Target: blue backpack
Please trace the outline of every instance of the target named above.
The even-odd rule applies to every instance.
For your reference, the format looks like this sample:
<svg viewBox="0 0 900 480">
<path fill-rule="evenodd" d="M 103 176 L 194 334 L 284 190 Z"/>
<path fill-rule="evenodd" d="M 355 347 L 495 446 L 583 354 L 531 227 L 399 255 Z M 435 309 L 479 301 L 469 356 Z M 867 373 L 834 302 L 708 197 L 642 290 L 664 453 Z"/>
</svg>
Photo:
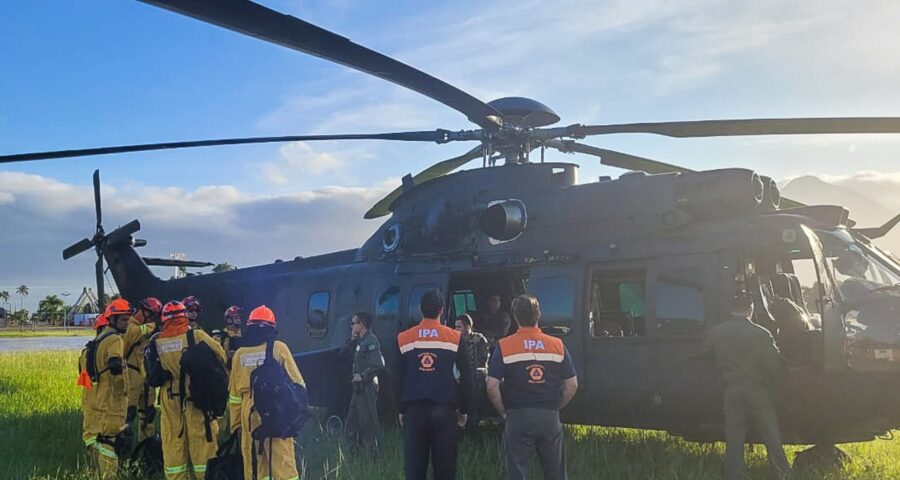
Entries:
<svg viewBox="0 0 900 480">
<path fill-rule="evenodd" d="M 262 364 L 253 371 L 250 378 L 251 394 L 254 401 L 252 410 L 257 412 L 261 420 L 260 425 L 251 432 L 252 438 L 258 440 L 269 438 L 292 438 L 296 436 L 310 416 L 308 396 L 305 387 L 296 383 L 290 378 L 282 365 L 273 356 L 274 340 L 268 340 L 266 344 L 266 357 Z"/>
</svg>

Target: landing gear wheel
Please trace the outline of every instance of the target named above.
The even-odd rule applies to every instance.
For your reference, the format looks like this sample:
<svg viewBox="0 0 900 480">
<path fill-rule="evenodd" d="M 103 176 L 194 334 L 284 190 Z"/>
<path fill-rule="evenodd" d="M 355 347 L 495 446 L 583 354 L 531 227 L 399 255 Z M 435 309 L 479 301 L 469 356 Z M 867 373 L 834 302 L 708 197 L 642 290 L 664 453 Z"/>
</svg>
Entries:
<svg viewBox="0 0 900 480">
<path fill-rule="evenodd" d="M 344 425 L 343 421 L 341 417 L 336 415 L 332 415 L 326 420 L 325 425 L 325 432 L 327 436 L 333 437 L 340 436 L 343 432 Z"/>
<path fill-rule="evenodd" d="M 822 473 L 841 470 L 850 459 L 849 455 L 832 444 L 820 444 L 807 449 L 797 454 L 794 461 L 793 468 L 793 472 L 815 472 Z"/>
</svg>

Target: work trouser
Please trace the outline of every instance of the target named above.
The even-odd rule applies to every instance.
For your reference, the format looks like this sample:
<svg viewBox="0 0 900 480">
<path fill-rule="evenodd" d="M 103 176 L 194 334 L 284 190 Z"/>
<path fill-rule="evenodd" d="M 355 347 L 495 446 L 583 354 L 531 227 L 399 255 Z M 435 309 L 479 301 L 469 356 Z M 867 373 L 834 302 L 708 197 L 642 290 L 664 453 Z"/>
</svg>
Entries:
<svg viewBox="0 0 900 480">
<path fill-rule="evenodd" d="M 787 478 L 790 474 L 790 468 L 783 447 L 776 413 L 769 389 L 748 384 L 729 385 L 725 390 L 723 403 L 724 413 L 726 449 L 725 460 L 726 479 L 731 480 L 747 479 L 744 467 L 744 447 L 748 429 L 751 428 L 766 447 L 769 463 L 776 471 L 779 478 Z"/>
<path fill-rule="evenodd" d="M 378 447 L 379 425 L 377 407 L 377 397 L 378 387 L 372 382 L 356 382 L 352 383 L 353 392 L 351 398 L 349 411 L 347 419 L 347 430 L 352 440 L 361 445 L 371 452 L 376 452 Z"/>
<path fill-rule="evenodd" d="M 114 446 L 99 441 L 100 434 L 84 432 L 82 437 L 86 447 L 86 454 L 91 468 L 98 472 L 100 479 L 106 479 L 115 477 L 119 464 L 118 456 L 115 451 Z"/>
<path fill-rule="evenodd" d="M 138 397 L 136 403 L 128 408 L 126 423 L 130 425 L 136 433 L 136 444 L 148 438 L 156 434 L 156 429 L 154 421 L 156 413 L 156 388 L 145 387 L 138 390 Z"/>
<path fill-rule="evenodd" d="M 216 439 L 219 427 L 215 421 L 210 421 L 211 440 L 207 440 L 204 414 L 192 405 L 191 401 L 187 401 L 182 409 L 180 397 L 170 395 L 166 389 L 160 394 L 161 420 L 161 435 L 164 463 L 164 469 L 167 480 L 188 480 L 189 461 L 196 479 L 204 479 L 208 460 L 216 455 L 217 448 Z"/>
<path fill-rule="evenodd" d="M 406 480 L 425 480 L 430 456 L 433 467 L 434 480 L 451 480 L 456 479 L 458 426 L 456 409 L 452 406 L 427 402 L 416 402 L 408 405 L 403 417 L 404 451 L 404 467 Z"/>
<path fill-rule="evenodd" d="M 545 480 L 567 480 L 562 429 L 557 410 L 530 408 L 508 409 L 503 438 L 507 479 L 512 480 L 525 480 L 529 478 L 533 459 L 536 453 Z"/>
<path fill-rule="evenodd" d="M 252 430 L 259 425 L 259 417 L 257 413 L 252 413 L 253 418 L 251 422 L 251 411 L 253 403 L 246 397 L 241 406 L 241 446 L 245 480 L 299 480 L 299 474 L 297 470 L 293 438 L 269 438 L 256 441 L 252 440 Z M 254 476 L 254 460 L 256 464 L 256 476 Z"/>
</svg>

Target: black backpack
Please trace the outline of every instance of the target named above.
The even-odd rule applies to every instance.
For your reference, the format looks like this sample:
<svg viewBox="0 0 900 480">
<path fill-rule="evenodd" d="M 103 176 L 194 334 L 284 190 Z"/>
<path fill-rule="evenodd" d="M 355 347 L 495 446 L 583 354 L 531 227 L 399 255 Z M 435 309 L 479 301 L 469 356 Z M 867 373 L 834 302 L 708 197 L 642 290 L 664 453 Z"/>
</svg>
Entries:
<svg viewBox="0 0 900 480">
<path fill-rule="evenodd" d="M 131 460 L 137 464 L 142 472 L 147 476 L 151 476 L 163 472 L 164 468 L 162 448 L 162 442 L 158 433 L 141 441 L 135 448 L 131 455 Z"/>
<path fill-rule="evenodd" d="M 96 354 L 100 343 L 108 337 L 116 333 L 115 331 L 108 331 L 87 342 L 83 351 L 86 357 L 85 368 L 92 383 L 98 382 L 101 374 L 105 372 L 108 368 L 101 370 L 97 370 Z"/>
<path fill-rule="evenodd" d="M 207 470 L 205 478 L 208 480 L 244 480 L 244 473 L 240 439 L 240 431 L 235 431 L 226 439 L 218 449 L 215 457 L 210 459 L 207 464 Z"/>
<path fill-rule="evenodd" d="M 292 438 L 296 436 L 310 415 L 308 398 L 306 389 L 301 385 L 294 382 L 287 374 L 283 366 L 273 356 L 274 340 L 268 340 L 266 344 L 266 357 L 262 364 L 251 373 L 250 383 L 253 402 L 252 411 L 256 411 L 260 417 L 261 423 L 251 433 L 253 440 L 259 440 L 269 438 Z"/>
<path fill-rule="evenodd" d="M 213 441 L 210 421 L 225 414 L 228 398 L 228 372 L 220 359 L 206 343 L 194 341 L 194 330 L 187 330 L 188 348 L 183 352 L 180 364 L 180 372 L 179 391 L 181 395 L 182 405 L 188 400 L 204 414 L 207 441 Z M 186 397 L 186 376 L 191 378 L 190 397 Z"/>
<path fill-rule="evenodd" d="M 165 382 L 171 380 L 172 374 L 163 368 L 156 345 L 156 341 L 159 334 L 158 332 L 152 336 L 148 345 L 144 352 L 143 360 L 145 372 L 145 383 L 150 387 L 157 388 L 162 387 Z"/>
</svg>

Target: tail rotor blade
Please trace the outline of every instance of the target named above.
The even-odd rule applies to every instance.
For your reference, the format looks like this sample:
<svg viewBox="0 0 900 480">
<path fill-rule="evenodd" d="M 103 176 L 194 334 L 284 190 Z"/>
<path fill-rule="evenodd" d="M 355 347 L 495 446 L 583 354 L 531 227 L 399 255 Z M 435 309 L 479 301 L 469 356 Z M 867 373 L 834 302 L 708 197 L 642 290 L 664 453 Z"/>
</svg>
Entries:
<svg viewBox="0 0 900 480">
<path fill-rule="evenodd" d="M 93 174 L 93 185 L 95 205 L 96 216 L 97 224 L 97 230 L 99 233 L 102 229 L 102 213 L 101 206 L 100 187 L 100 183 L 99 170 L 95 170 Z"/>
<path fill-rule="evenodd" d="M 66 248 L 63 252 L 63 259 L 67 260 L 91 248 L 94 245 L 90 239 L 85 238 L 80 241 Z"/>
<path fill-rule="evenodd" d="M 98 295 L 98 306 L 102 314 L 105 309 L 104 270 L 104 263 L 102 254 L 100 254 L 95 265 L 95 272 Z"/>
</svg>

